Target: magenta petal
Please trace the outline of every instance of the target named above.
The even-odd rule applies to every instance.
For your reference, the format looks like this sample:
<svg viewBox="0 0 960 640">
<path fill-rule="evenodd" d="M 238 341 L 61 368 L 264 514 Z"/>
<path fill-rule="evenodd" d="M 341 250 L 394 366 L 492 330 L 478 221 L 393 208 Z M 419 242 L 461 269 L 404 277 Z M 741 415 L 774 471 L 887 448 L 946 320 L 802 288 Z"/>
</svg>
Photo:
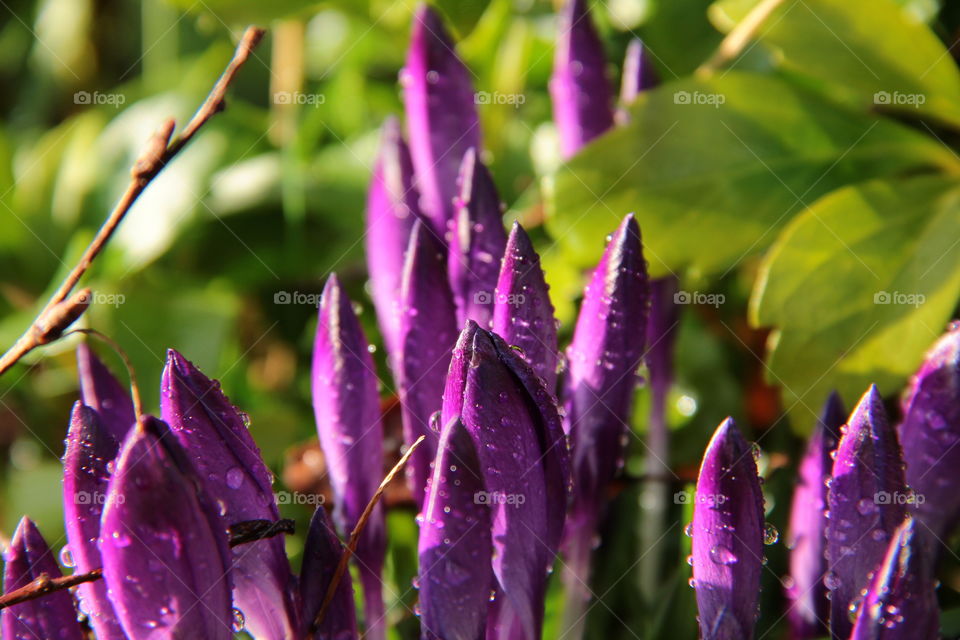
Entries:
<svg viewBox="0 0 960 640">
<path fill-rule="evenodd" d="M 628 104 L 634 101 L 641 92 L 656 87 L 660 82 L 658 75 L 641 40 L 634 38 L 629 44 L 625 56 L 622 73 L 620 99 L 622 103 Z"/>
<path fill-rule="evenodd" d="M 519 349 L 524 359 L 542 379 L 547 389 L 553 394 L 556 388 L 558 356 L 556 319 L 539 258 L 533 247 L 527 234 L 518 223 L 514 223 L 508 239 L 495 292 L 492 329 L 509 344 Z"/>
<path fill-rule="evenodd" d="M 161 382 L 161 415 L 201 476 L 210 495 L 222 505 L 222 514 L 229 523 L 258 519 L 275 521 L 280 518 L 272 488 L 272 474 L 265 464 L 245 422 L 245 418 L 223 393 L 218 382 L 207 377 L 180 353 L 170 349 Z M 298 628 L 296 595 L 282 536 L 232 549 L 235 605 L 244 613 L 246 627 L 259 638 L 278 640 L 288 637 Z"/>
<path fill-rule="evenodd" d="M 928 353 L 922 366 L 912 380 L 903 405 L 904 420 L 898 428 L 906 467 L 906 482 L 916 493 L 917 499 L 911 506 L 921 534 L 934 540 L 933 544 L 940 546 L 936 540 L 946 540 L 955 528 L 960 516 L 960 477 L 956 474 L 960 466 L 960 325 L 954 325 L 951 330 L 939 339 Z"/>
<path fill-rule="evenodd" d="M 829 520 L 826 530 L 827 554 L 830 570 L 824 581 L 831 592 L 831 633 L 836 638 L 848 638 L 852 627 L 848 610 L 868 585 L 870 575 L 882 560 L 891 537 L 906 515 L 905 502 L 907 498 L 901 453 L 895 432 L 889 423 L 878 390 L 872 385 L 863 396 L 845 426 L 834 461 L 828 494 Z"/>
<path fill-rule="evenodd" d="M 101 517 L 107 493 L 111 467 L 119 449 L 119 443 L 104 427 L 97 412 L 78 401 L 73 407 L 63 463 L 64 467 L 63 490 L 65 527 L 69 550 L 77 573 L 84 573 L 100 568 L 102 564 L 98 545 Z M 117 621 L 104 584 L 99 581 L 79 585 L 77 589 L 81 611 L 86 614 L 99 640 L 125 640 L 126 637 Z"/>
<path fill-rule="evenodd" d="M 3 638 L 7 640 L 32 640 L 41 639 L 80 640 L 84 637 L 70 593 L 66 591 L 58 591 L 38 599 L 11 606 L 3 610 L 0 616 Z M 4 592 L 9 592 L 25 586 L 43 574 L 50 578 L 57 578 L 62 575 L 55 556 L 33 522 L 25 516 L 20 522 L 8 547 L 4 553 Z"/>
<path fill-rule="evenodd" d="M 729 417 L 718 427 L 705 452 L 697 482 L 692 529 L 693 575 L 702 640 L 750 640 L 753 636 L 758 607 L 760 583 L 763 562 L 764 520 L 763 498 L 755 462 L 750 447 Z"/>
<path fill-rule="evenodd" d="M 455 310 L 446 274 L 446 250 L 427 225 L 417 221 L 410 236 L 401 289 L 401 357 L 397 373 L 397 379 L 401 404 L 405 445 L 409 446 L 422 434 L 427 438 L 414 453 L 408 467 L 408 477 L 412 485 L 412 492 L 418 507 L 422 506 L 425 487 L 436 452 L 438 433 L 430 426 L 431 416 L 441 408 L 443 391 L 450 355 L 457 338 Z"/>
<path fill-rule="evenodd" d="M 304 549 L 300 580 L 300 592 L 303 605 L 303 618 L 305 629 L 309 629 L 316 617 L 344 552 L 344 548 L 332 527 L 323 505 L 317 507 L 312 518 Z M 352 640 L 358 637 L 352 580 L 349 572 L 345 572 L 327 609 L 321 625 L 313 636 L 314 640 Z"/>
<path fill-rule="evenodd" d="M 450 282 L 457 311 L 457 322 L 460 327 L 468 319 L 475 321 L 483 328 L 489 328 L 494 306 L 494 291 L 497 285 L 501 259 L 504 254 L 507 240 L 501 217 L 502 206 L 489 172 L 477 157 L 474 149 L 469 149 L 463 158 L 458 177 L 459 190 L 455 210 L 448 265 Z"/>
<path fill-rule="evenodd" d="M 398 356 L 400 324 L 399 298 L 405 252 L 413 225 L 419 217 L 419 194 L 413 182 L 414 178 L 412 162 L 397 119 L 392 117 L 387 119 L 382 129 L 379 155 L 367 196 L 365 246 L 371 293 L 387 352 L 394 362 Z"/>
<path fill-rule="evenodd" d="M 936 595 L 936 580 L 927 564 L 922 542 L 914 520 L 908 517 L 897 529 L 890 542 L 882 562 L 876 570 L 863 601 L 859 606 L 857 618 L 849 640 L 936 640 L 940 638 L 939 627 L 939 608 Z"/>
<path fill-rule="evenodd" d="M 148 416 L 128 436 L 122 447 L 110 485 L 101 525 L 103 571 L 104 579 L 118 618 L 130 640 L 172 640 L 186 637 L 227 640 L 232 639 L 231 564 L 227 530 L 215 504 L 166 425 Z"/>
<path fill-rule="evenodd" d="M 549 86 L 553 107 L 553 114 L 559 137 L 562 155 L 566 158 L 573 156 L 583 146 L 613 126 L 613 92 L 607 75 L 604 49 L 590 16 L 586 0 L 568 0 L 560 15 L 553 71 Z"/>
<path fill-rule="evenodd" d="M 794 492 L 789 525 L 790 579 L 786 594 L 790 604 L 788 617 L 794 640 L 803 640 L 821 637 L 827 633 L 827 621 L 829 617 L 829 601 L 823 579 L 827 572 L 825 531 L 826 527 L 827 490 L 825 481 L 830 477 L 833 461 L 830 454 L 838 447 L 840 429 L 846 420 L 846 412 L 839 396 L 834 392 L 828 399 L 799 466 L 797 485 Z"/>
<path fill-rule="evenodd" d="M 77 359 L 81 398 L 82 403 L 96 411 L 100 417 L 102 426 L 118 443 L 123 441 L 127 433 L 136 421 L 133 404 L 128 391 L 112 374 L 86 343 L 80 343 L 77 348 Z"/>
<path fill-rule="evenodd" d="M 313 404 L 320 444 L 325 456 L 335 503 L 334 519 L 344 536 L 352 530 L 382 480 L 383 460 L 383 435 L 375 370 L 368 344 L 350 301 L 335 275 L 330 275 L 323 292 L 313 354 L 312 381 Z M 381 638 L 384 630 L 381 575 L 386 547 L 385 521 L 382 505 L 378 503 L 361 536 L 356 555 L 364 596 L 368 635 Z"/>
<path fill-rule="evenodd" d="M 431 221 L 435 230 L 442 238 L 453 215 L 453 200 L 456 194 L 456 178 L 461 160 L 469 148 L 481 148 L 481 134 L 470 72 L 455 53 L 454 44 L 436 11 L 423 2 L 416 10 L 406 65 L 401 75 L 411 154 L 422 199 L 421 210 Z"/>
<path fill-rule="evenodd" d="M 482 469 L 474 444 L 461 421 L 455 417 L 442 429 L 436 462 L 422 519 L 419 538 L 420 586 L 420 602 L 422 638 L 433 640 L 478 640 L 484 637 L 491 593 L 494 583 L 491 562 L 493 551 L 491 538 L 490 507 L 482 497 L 486 496 Z"/>
</svg>

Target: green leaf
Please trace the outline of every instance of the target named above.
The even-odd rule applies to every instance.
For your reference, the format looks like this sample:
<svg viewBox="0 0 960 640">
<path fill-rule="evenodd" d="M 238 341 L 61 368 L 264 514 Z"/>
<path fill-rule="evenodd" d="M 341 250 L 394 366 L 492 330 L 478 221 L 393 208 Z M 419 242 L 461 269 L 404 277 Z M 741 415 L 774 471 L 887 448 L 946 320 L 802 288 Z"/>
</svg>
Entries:
<svg viewBox="0 0 960 640">
<path fill-rule="evenodd" d="M 936 340 L 957 304 L 960 288 L 960 193 L 955 177 L 926 177 L 879 180 L 842 189 L 822 199 L 796 219 L 783 233 L 763 263 L 751 306 L 751 320 L 754 325 L 775 327 L 768 362 L 770 378 L 782 386 L 786 406 L 792 409 L 795 424 L 810 426 L 830 389 L 838 389 L 849 407 L 873 381 L 886 393 L 893 393 L 918 366 L 926 349 Z"/>
<path fill-rule="evenodd" d="M 544 183 L 549 230 L 571 261 L 582 266 L 594 265 L 602 249 L 604 236 L 612 231 L 626 212 L 636 212 L 642 229 L 651 272 L 656 276 L 689 267 L 708 272 L 725 270 L 773 241 L 776 229 L 818 197 L 842 185 L 931 165 L 957 165 L 953 154 L 929 137 L 874 115 L 854 113 L 773 77 L 731 72 L 721 78 L 684 80 L 645 93 L 634 107 L 631 124 L 600 137 Z"/>
<path fill-rule="evenodd" d="M 783 68 L 829 83 L 838 93 L 854 99 L 866 107 L 894 111 L 907 115 L 928 116 L 954 126 L 960 126 L 960 72 L 947 49 L 923 20 L 916 7 L 887 0 L 805 0 L 801 2 L 784 2 L 765 22 L 759 31 L 759 40 L 780 51 Z M 723 0 L 712 7 L 710 13 L 719 28 L 728 29 L 756 4 L 756 0 Z"/>
</svg>

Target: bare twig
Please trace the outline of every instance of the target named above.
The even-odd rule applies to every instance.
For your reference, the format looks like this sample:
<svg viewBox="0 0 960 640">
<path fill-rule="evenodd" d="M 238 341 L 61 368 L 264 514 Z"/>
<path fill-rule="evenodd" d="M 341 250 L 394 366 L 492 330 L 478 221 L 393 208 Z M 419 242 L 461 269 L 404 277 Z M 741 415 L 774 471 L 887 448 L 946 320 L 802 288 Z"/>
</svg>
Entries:
<svg viewBox="0 0 960 640">
<path fill-rule="evenodd" d="M 707 76 L 722 68 L 731 61 L 737 58 L 746 46 L 755 36 L 764 23 L 777 8 L 782 4 L 784 0 L 763 0 L 750 11 L 726 36 L 721 42 L 715 53 L 697 69 L 697 75 Z"/>
<path fill-rule="evenodd" d="M 102 569 L 98 568 L 89 572 L 54 578 L 42 574 L 27 585 L 0 596 L 0 610 L 20 603 L 39 598 L 51 593 L 102 578 Z M 291 535 L 294 531 L 294 520 L 282 519 L 277 521 L 261 520 L 242 521 L 229 526 L 230 537 L 229 544 L 233 547 L 259 540 L 267 539 L 283 533 Z"/>
<path fill-rule="evenodd" d="M 351 534 L 344 553 L 341 557 L 327 590 L 323 601 L 315 619 L 312 624 L 312 631 L 318 629 L 322 622 L 343 576 L 347 569 L 348 562 L 355 552 L 357 547 L 360 535 L 386 488 L 403 468 L 412 454 L 421 444 L 426 437 L 421 435 L 407 450 L 382 481 L 374 494 L 366 506 Z"/>
<path fill-rule="evenodd" d="M 171 140 L 175 125 L 172 119 L 165 122 L 161 128 L 148 142 L 131 171 L 131 181 L 117 204 L 95 236 L 77 264 L 71 271 L 28 329 L 0 359 L 0 376 L 29 352 L 58 338 L 69 325 L 78 318 L 89 305 L 89 290 L 80 305 L 71 293 L 81 278 L 102 250 L 137 199 L 155 177 L 183 148 L 209 119 L 224 108 L 226 91 L 238 72 L 265 33 L 263 29 L 251 26 L 245 31 L 230 62 L 199 109 L 180 134 Z"/>
</svg>

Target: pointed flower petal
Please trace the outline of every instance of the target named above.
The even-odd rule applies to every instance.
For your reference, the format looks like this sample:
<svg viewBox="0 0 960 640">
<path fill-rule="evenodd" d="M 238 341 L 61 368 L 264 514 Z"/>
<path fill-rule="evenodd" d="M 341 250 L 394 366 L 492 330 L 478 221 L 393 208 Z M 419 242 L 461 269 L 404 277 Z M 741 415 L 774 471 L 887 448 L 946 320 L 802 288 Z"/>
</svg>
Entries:
<svg viewBox="0 0 960 640">
<path fill-rule="evenodd" d="M 702 639 L 707 640 L 749 640 L 753 637 L 758 605 L 765 530 L 763 500 L 756 465 L 750 448 L 729 417 L 719 426 L 705 452 L 697 482 L 692 529 L 693 575 Z"/>
<path fill-rule="evenodd" d="M 408 447 L 422 434 L 427 438 L 414 453 L 408 466 L 412 492 L 418 507 L 422 507 L 424 492 L 436 451 L 438 434 L 430 425 L 433 414 L 440 410 L 446 374 L 451 352 L 457 340 L 456 313 L 446 274 L 446 250 L 427 225 L 418 221 L 414 226 L 406 255 L 401 290 L 401 358 L 397 375 L 404 431 L 404 441 Z"/>
<path fill-rule="evenodd" d="M 586 0 L 568 0 L 560 15 L 553 71 L 549 86 L 553 107 L 554 119 L 560 140 L 561 154 L 566 158 L 573 156 L 583 146 L 613 126 L 612 100 L 613 92 L 606 71 L 606 61 L 604 49 L 590 16 Z"/>
<path fill-rule="evenodd" d="M 320 444 L 325 456 L 335 501 L 334 519 L 344 536 L 352 530 L 379 484 L 383 467 L 383 435 L 375 370 L 366 339 L 348 298 L 335 275 L 331 275 L 323 291 L 313 355 L 312 382 L 313 403 Z M 357 550 L 357 558 L 364 595 L 366 620 L 376 626 L 371 637 L 382 637 L 384 624 L 381 575 L 386 547 L 384 512 L 379 503 L 363 531 Z"/>
<path fill-rule="evenodd" d="M 312 518 L 304 549 L 300 580 L 300 593 L 304 608 L 303 618 L 305 634 L 315 620 L 344 551 L 323 506 L 317 507 Z M 328 607 L 321 625 L 313 636 L 314 640 L 352 640 L 359 637 L 356 620 L 352 580 L 349 572 L 345 572 L 338 585 L 332 601 Z"/>
<path fill-rule="evenodd" d="M 77 401 L 74 405 L 66 440 L 66 450 L 63 462 L 64 467 L 63 490 L 65 527 L 69 553 L 77 573 L 84 573 L 100 568 L 102 564 L 98 545 L 101 517 L 107 493 L 111 469 L 119 450 L 119 443 L 103 425 L 97 412 Z M 79 606 L 87 616 L 99 640 L 126 640 L 108 597 L 106 587 L 101 580 L 78 585 Z"/>
<path fill-rule="evenodd" d="M 935 578 L 927 565 L 915 519 L 907 518 L 896 531 L 891 540 L 883 560 L 876 571 L 866 595 L 858 610 L 858 616 L 849 640 L 935 640 L 939 638 L 939 610 L 935 588 Z"/>
<path fill-rule="evenodd" d="M 851 630 L 850 607 L 855 606 L 862 590 L 867 588 L 870 575 L 882 560 L 892 535 L 905 517 L 906 492 L 902 457 L 896 435 L 888 420 L 877 387 L 872 384 L 854 410 L 845 426 L 834 461 L 828 494 L 829 520 L 826 530 L 827 554 L 830 570 L 825 579 L 825 584 L 831 592 L 831 633 L 836 638 L 848 638 Z"/>
<path fill-rule="evenodd" d="M 121 449 L 110 485 L 103 516 L 101 549 L 104 579 L 119 620 L 130 640 L 161 640 L 188 637 L 228 640 L 233 637 L 230 562 L 227 528 L 215 504 L 166 425 L 155 418 L 146 417 L 129 434 Z"/>
<path fill-rule="evenodd" d="M 830 477 L 833 462 L 831 455 L 839 443 L 840 429 L 846 421 L 846 413 L 839 395 L 834 392 L 829 396 L 799 467 L 797 485 L 794 492 L 789 525 L 790 573 L 789 587 L 786 594 L 790 604 L 788 616 L 793 636 L 796 640 L 819 638 L 827 633 L 826 622 L 829 618 L 829 601 L 823 579 L 827 571 L 825 552 L 826 542 L 825 538 L 827 498 L 826 480 Z"/>
<path fill-rule="evenodd" d="M 623 65 L 621 84 L 620 99 L 622 103 L 627 104 L 632 103 L 641 92 L 656 87 L 660 82 L 658 75 L 641 40 L 634 38 L 628 45 Z"/>
<path fill-rule="evenodd" d="M 11 606 L 2 611 L 2 637 L 9 640 L 34 640 L 38 638 L 65 640 L 80 640 L 84 637 L 70 593 L 66 591 L 58 591 L 38 599 Z M 20 522 L 9 546 L 4 553 L 4 591 L 8 592 L 25 586 L 43 574 L 50 578 L 56 578 L 62 575 L 54 555 L 34 523 L 29 518 L 23 517 Z"/>
<path fill-rule="evenodd" d="M 77 350 L 78 373 L 80 384 L 81 401 L 99 414 L 102 426 L 118 443 L 123 441 L 130 428 L 134 426 L 136 420 L 132 401 L 127 390 L 113 375 L 104 364 L 93 352 L 86 343 L 80 343 Z"/>
<path fill-rule="evenodd" d="M 518 348 L 524 359 L 543 380 L 547 389 L 552 392 L 556 389 L 558 356 L 556 319 L 539 258 L 523 228 L 515 222 L 508 239 L 495 292 L 492 329 L 509 344 Z"/>
<path fill-rule="evenodd" d="M 443 237 L 452 218 L 458 168 L 462 158 L 468 149 L 481 147 L 481 134 L 470 72 L 455 53 L 454 44 L 436 11 L 423 2 L 416 10 L 408 55 L 401 79 L 411 153 L 422 198 L 421 210 L 432 222 L 435 232 Z"/>
<path fill-rule="evenodd" d="M 491 176 L 481 161 L 477 158 L 475 149 L 471 148 L 463 157 L 458 178 L 459 191 L 455 205 L 454 224 L 450 245 L 449 276 L 457 311 L 457 323 L 462 326 L 467 319 L 475 320 L 481 327 L 489 328 L 501 259 L 504 254 L 507 240 L 502 221 L 502 206 Z"/>
<path fill-rule="evenodd" d="M 482 468 L 473 442 L 461 420 L 454 418 L 442 430 L 437 458 L 421 523 L 419 540 L 421 637 L 432 640 L 476 640 L 484 637 L 489 607 L 489 597 L 494 584 L 491 562 L 493 551 L 491 537 L 490 508 L 486 502 Z"/>
<path fill-rule="evenodd" d="M 405 251 L 414 222 L 419 218 L 419 194 L 414 184 L 414 174 L 409 150 L 403 138 L 398 119 L 391 117 L 385 123 L 382 130 L 379 155 L 367 196 L 365 245 L 368 271 L 370 277 L 371 293 L 387 352 L 394 361 L 398 356 L 400 323 L 399 296 Z"/>
<path fill-rule="evenodd" d="M 921 534 L 945 540 L 951 533 L 960 519 L 960 478 L 956 475 L 960 465 L 960 324 L 955 324 L 950 331 L 939 339 L 927 355 L 923 364 L 913 379 L 904 403 L 903 421 L 899 428 L 906 468 L 906 482 L 916 493 L 917 498 L 911 506 Z"/>
</svg>

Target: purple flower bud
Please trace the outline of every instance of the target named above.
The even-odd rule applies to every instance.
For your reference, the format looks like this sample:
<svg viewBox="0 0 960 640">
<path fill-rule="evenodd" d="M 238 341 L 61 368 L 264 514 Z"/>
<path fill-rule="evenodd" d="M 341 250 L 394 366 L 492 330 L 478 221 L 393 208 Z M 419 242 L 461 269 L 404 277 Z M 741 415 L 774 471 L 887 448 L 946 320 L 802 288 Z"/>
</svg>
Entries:
<svg viewBox="0 0 960 640">
<path fill-rule="evenodd" d="M 539 258 L 523 228 L 515 222 L 508 239 L 495 292 L 492 329 L 509 344 L 518 348 L 524 359 L 543 380 L 548 391 L 553 392 L 556 388 L 558 356 L 556 319 Z"/>
<path fill-rule="evenodd" d="M 589 14 L 586 0 L 568 0 L 560 15 L 553 71 L 549 86 L 553 107 L 554 120 L 558 131 L 563 158 L 572 157 L 586 144 L 609 129 L 613 124 L 613 92 L 607 75 L 604 49 Z"/>
<path fill-rule="evenodd" d="M 939 612 L 934 577 L 928 566 L 915 520 L 908 518 L 898 527 L 891 540 L 882 562 L 876 570 L 866 594 L 858 609 L 858 616 L 849 640 L 935 640 L 939 638 Z"/>
<path fill-rule="evenodd" d="M 408 147 L 403 139 L 399 122 L 391 116 L 382 128 L 380 151 L 368 192 L 365 242 L 367 263 L 371 286 L 371 293 L 387 352 L 394 361 L 398 358 L 400 323 L 399 296 L 405 251 L 413 225 L 420 216 L 418 200 L 419 194 L 414 184 L 413 166 Z"/>
<path fill-rule="evenodd" d="M 134 426 L 136 420 L 133 404 L 127 389 L 113 376 L 103 363 L 93 352 L 86 343 L 80 343 L 77 349 L 78 374 L 80 384 L 81 402 L 98 413 L 103 428 L 119 443 L 124 440 L 129 429 Z"/>
<path fill-rule="evenodd" d="M 323 292 L 313 354 L 312 381 L 313 404 L 320 444 L 325 456 L 335 503 L 334 519 L 345 536 L 353 529 L 379 485 L 383 467 L 383 435 L 375 370 L 366 339 L 348 298 L 335 275 L 330 275 Z M 382 638 L 385 632 L 381 576 L 386 547 L 384 515 L 382 505 L 378 503 L 360 538 L 356 555 L 364 597 L 367 637 Z"/>
<path fill-rule="evenodd" d="M 906 492 L 901 452 L 895 432 L 888 422 L 881 398 L 875 385 L 871 385 L 854 410 L 844 428 L 834 461 L 828 494 L 829 520 L 826 530 L 827 554 L 830 570 L 825 578 L 825 583 L 831 593 L 831 632 L 834 638 L 848 638 L 852 627 L 850 612 L 860 594 L 868 585 L 870 575 L 882 560 L 892 534 L 904 519 Z"/>
<path fill-rule="evenodd" d="M 65 527 L 69 553 L 77 573 L 84 573 L 100 568 L 102 564 L 98 545 L 101 518 L 112 466 L 119 450 L 119 443 L 103 425 L 97 412 L 77 401 L 74 405 L 66 440 L 66 450 L 63 462 L 64 467 L 63 490 Z M 81 610 L 88 615 L 91 626 L 95 630 L 98 640 L 126 640 L 125 636 L 117 620 L 103 581 L 80 584 L 77 589 Z"/>
<path fill-rule="evenodd" d="M 101 525 L 103 576 L 119 621 L 130 640 L 162 640 L 186 637 L 228 640 L 232 638 L 231 564 L 226 525 L 186 456 L 165 424 L 152 417 L 146 417 L 130 432 L 121 449 L 110 483 Z"/>
<path fill-rule="evenodd" d="M 493 294 L 497 283 L 501 258 L 504 254 L 507 240 L 502 221 L 502 206 L 491 176 L 481 161 L 477 158 L 475 149 L 471 148 L 464 155 L 458 178 L 459 191 L 456 202 L 448 266 L 451 286 L 457 309 L 457 323 L 462 326 L 467 319 L 475 320 L 482 328 L 489 328 L 494 304 Z"/>
<path fill-rule="evenodd" d="M 841 426 L 846 422 L 846 413 L 839 395 L 832 393 L 828 399 L 799 466 L 797 485 L 794 492 L 789 525 L 790 577 L 786 595 L 790 603 L 788 616 L 794 640 L 815 639 L 826 634 L 829 615 L 829 601 L 823 579 L 827 572 L 825 535 L 827 498 L 826 480 L 830 477 L 833 463 L 831 454 L 837 447 Z"/>
<path fill-rule="evenodd" d="M 83 640 L 84 637 L 70 593 L 65 590 L 48 594 L 41 599 L 24 602 L 4 609 L 0 616 L 3 638 L 10 640 L 56 639 L 63 640 Z M 20 522 L 9 545 L 4 554 L 4 592 L 9 592 L 27 585 L 44 574 L 49 578 L 57 578 L 62 575 L 54 555 L 34 523 L 25 516 Z"/>
<path fill-rule="evenodd" d="M 303 605 L 304 637 L 309 637 L 306 633 L 316 618 L 344 551 L 342 544 L 333 529 L 322 504 L 314 512 L 305 544 L 300 579 L 300 592 Z M 327 609 L 321 625 L 313 636 L 314 640 L 352 640 L 358 637 L 352 582 L 350 572 L 345 572 Z"/>
<path fill-rule="evenodd" d="M 489 597 L 494 585 L 492 567 L 491 516 L 481 466 L 474 443 L 461 420 L 454 418 L 442 429 L 438 453 L 422 518 L 419 540 L 421 637 L 431 640 L 475 640 L 483 638 L 490 606 Z"/>
<path fill-rule="evenodd" d="M 604 491 L 621 465 L 637 378 L 636 371 L 642 361 L 645 342 L 649 289 L 639 229 L 632 215 L 628 215 L 611 238 L 586 290 L 568 355 L 569 368 L 564 391 L 566 413 L 564 427 L 571 439 L 575 485 L 573 514 L 595 513 L 599 509 Z"/>
<path fill-rule="evenodd" d="M 960 465 L 960 324 L 954 324 L 950 330 L 939 339 L 927 355 L 923 364 L 912 380 L 903 404 L 904 418 L 899 430 L 906 467 L 906 484 L 913 488 L 918 498 L 911 505 L 914 517 L 918 520 L 918 531 L 926 537 L 943 540 L 947 539 L 960 519 L 960 478 L 956 475 Z"/>
<path fill-rule="evenodd" d="M 526 638 L 539 637 L 542 623 L 547 568 L 551 565 L 562 533 L 569 482 L 568 453 L 555 401 L 528 364 L 497 335 L 479 328 L 474 322 L 468 321 L 453 353 L 444 394 L 442 423 L 446 425 L 459 416 L 477 451 L 486 493 L 482 496 L 492 510 L 493 571 L 498 585 L 498 620 L 490 622 L 503 630 L 508 623 Z"/>
<path fill-rule="evenodd" d="M 660 84 L 660 79 L 641 40 L 634 38 L 629 44 L 625 56 L 622 72 L 620 99 L 623 104 L 631 104 L 639 94 Z"/>
<path fill-rule="evenodd" d="M 413 228 L 404 266 L 401 290 L 401 356 L 397 374 L 405 443 L 408 447 L 422 435 L 427 438 L 413 454 L 407 469 L 413 495 L 418 507 L 422 507 L 425 487 L 436 452 L 438 433 L 429 425 L 433 414 L 440 410 L 447 368 L 452 350 L 457 338 L 455 310 L 447 277 L 446 250 L 429 226 L 418 221 Z"/>
<path fill-rule="evenodd" d="M 705 452 L 697 483 L 692 528 L 693 581 L 698 607 L 702 640 L 751 640 L 757 615 L 765 530 L 763 498 L 755 462 L 750 448 L 731 419 L 727 418 L 717 429 Z"/>
<path fill-rule="evenodd" d="M 401 77 L 411 153 L 422 198 L 421 210 L 432 222 L 435 232 L 443 238 L 453 214 L 453 200 L 456 194 L 456 178 L 461 160 L 469 148 L 481 148 L 481 134 L 470 72 L 454 51 L 454 44 L 436 11 L 423 2 L 416 10 L 408 55 Z"/>
</svg>

